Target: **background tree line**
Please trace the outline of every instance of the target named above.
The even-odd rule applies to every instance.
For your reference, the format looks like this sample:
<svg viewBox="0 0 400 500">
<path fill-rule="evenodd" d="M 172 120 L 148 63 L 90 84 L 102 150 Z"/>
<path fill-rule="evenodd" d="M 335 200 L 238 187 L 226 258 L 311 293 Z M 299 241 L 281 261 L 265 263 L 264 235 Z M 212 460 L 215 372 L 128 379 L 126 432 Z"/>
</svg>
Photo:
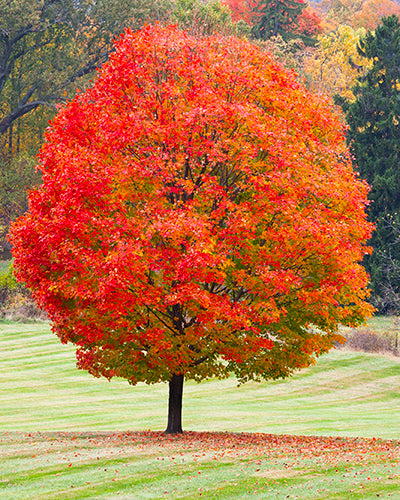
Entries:
<svg viewBox="0 0 400 500">
<path fill-rule="evenodd" d="M 374 31 L 385 15 L 400 14 L 400 5 L 392 0 L 324 0 L 308 3 L 304 0 L 43 0 L 0 0 L 0 245 L 3 258 L 10 258 L 10 248 L 6 238 L 10 222 L 27 210 L 26 189 L 40 183 L 40 176 L 35 170 L 36 157 L 43 140 L 43 134 L 59 103 L 64 102 L 91 84 L 96 68 L 106 61 L 114 39 L 127 27 L 135 30 L 148 22 L 175 23 L 200 36 L 218 32 L 251 38 L 259 45 L 272 52 L 286 65 L 294 68 L 313 91 L 331 97 L 335 95 L 343 108 L 350 126 L 349 139 L 353 141 L 353 150 L 361 175 L 372 184 L 371 198 L 375 201 L 370 212 L 371 219 L 380 221 L 372 244 L 377 250 L 366 264 L 372 278 L 374 304 L 387 311 L 390 303 L 388 289 L 397 290 L 392 270 L 397 267 L 397 229 L 398 181 L 398 94 L 400 85 L 397 72 L 390 74 L 390 83 L 380 81 L 388 66 L 394 68 L 400 53 L 398 22 L 393 16 L 390 26 Z M 390 43 L 391 56 L 383 61 L 378 53 L 380 44 Z M 375 97 L 368 96 L 369 107 L 363 106 L 369 88 Z M 372 122 L 370 106 L 374 107 L 376 120 Z M 382 91 L 389 86 L 391 92 Z"/>
</svg>

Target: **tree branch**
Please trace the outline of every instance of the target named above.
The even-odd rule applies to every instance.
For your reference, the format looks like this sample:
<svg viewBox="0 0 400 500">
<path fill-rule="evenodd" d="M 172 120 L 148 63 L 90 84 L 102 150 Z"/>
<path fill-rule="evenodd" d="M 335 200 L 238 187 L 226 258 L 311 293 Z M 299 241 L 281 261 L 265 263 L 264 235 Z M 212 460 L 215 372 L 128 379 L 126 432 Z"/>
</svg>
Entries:
<svg viewBox="0 0 400 500">
<path fill-rule="evenodd" d="M 20 105 L 16 108 L 4 118 L 0 122 L 0 134 L 4 134 L 10 127 L 15 120 L 20 117 L 26 114 L 35 109 L 41 105 L 45 105 L 49 103 L 42 100 L 36 100 Z"/>
</svg>

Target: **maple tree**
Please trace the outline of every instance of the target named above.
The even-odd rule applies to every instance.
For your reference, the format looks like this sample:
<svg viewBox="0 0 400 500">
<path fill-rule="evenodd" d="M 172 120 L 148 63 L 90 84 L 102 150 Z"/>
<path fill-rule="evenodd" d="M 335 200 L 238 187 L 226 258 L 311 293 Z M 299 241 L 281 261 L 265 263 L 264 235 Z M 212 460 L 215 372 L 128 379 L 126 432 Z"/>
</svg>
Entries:
<svg viewBox="0 0 400 500">
<path fill-rule="evenodd" d="M 45 309 L 60 340 L 77 344 L 78 366 L 96 376 L 123 377 L 131 383 L 169 381 L 168 433 L 180 433 L 183 378 L 198 380 L 235 374 L 240 382 L 283 377 L 315 361 L 315 356 L 327 351 L 341 338 L 337 333 L 338 324 L 359 324 L 372 309 L 365 301 L 368 277 L 360 264 L 372 229 L 365 216 L 367 185 L 353 172 L 339 116 L 329 103 L 308 93 L 295 78 L 269 55 L 246 41 L 217 35 L 202 39 L 192 37 L 175 27 L 148 26 L 136 33 L 126 30 L 92 88 L 79 95 L 60 110 L 46 136 L 40 157 L 43 185 L 30 194 L 30 211 L 12 226 L 16 275 L 30 287 L 39 305 Z"/>
<path fill-rule="evenodd" d="M 313 37 L 317 35 L 323 31 L 322 24 L 322 20 L 315 10 L 308 6 L 297 16 L 296 21 L 297 25 L 298 26 L 294 25 L 294 32 L 304 36 Z"/>
<path fill-rule="evenodd" d="M 232 12 L 232 18 L 236 21 L 242 20 L 251 25 L 254 23 L 257 18 L 256 10 L 260 0 L 223 0 L 223 4 L 228 6 Z"/>
</svg>

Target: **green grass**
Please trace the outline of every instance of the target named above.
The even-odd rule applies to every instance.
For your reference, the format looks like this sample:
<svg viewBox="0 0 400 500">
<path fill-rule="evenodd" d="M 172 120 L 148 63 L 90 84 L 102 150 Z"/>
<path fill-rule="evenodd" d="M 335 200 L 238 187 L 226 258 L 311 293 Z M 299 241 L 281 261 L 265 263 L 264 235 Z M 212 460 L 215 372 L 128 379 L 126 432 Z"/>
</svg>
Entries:
<svg viewBox="0 0 400 500">
<path fill-rule="evenodd" d="M 200 497 L 208 499 L 287 498 L 312 499 L 367 499 L 379 496 L 397 498 L 400 485 L 399 447 L 394 443 L 376 441 L 323 438 L 294 438 L 289 436 L 209 434 L 191 433 L 177 437 L 167 437 L 159 433 L 50 433 L 30 434 L 16 433 L 0 434 L 0 498 L 17 500 L 27 498 L 40 500 L 93 498 L 98 499 L 124 498 L 129 499 L 191 499 Z"/>
<path fill-rule="evenodd" d="M 367 320 L 366 326 L 372 329 L 378 333 L 384 334 L 392 331 L 396 326 L 394 323 L 394 318 L 391 316 L 375 316 Z"/>
<path fill-rule="evenodd" d="M 183 418 L 185 429 L 200 431 L 264 432 L 281 434 L 354 436 L 367 437 L 396 438 L 400 435 L 400 358 L 338 350 L 320 358 L 316 365 L 287 380 L 261 383 L 248 383 L 238 388 L 235 379 L 206 381 L 199 384 L 190 381 L 185 384 Z M 111 430 L 163 430 L 166 424 L 167 404 L 167 384 L 129 386 L 125 381 L 97 379 L 75 368 L 74 346 L 61 344 L 44 323 L 20 324 L 0 324 L 0 405 L 1 409 L 0 430 L 14 431 Z"/>
<path fill-rule="evenodd" d="M 95 379 L 75 368 L 74 347 L 60 343 L 45 323 L 1 323 L 0 332 L 0 498 L 16 500 L 24 498 L 39 499 L 187 498 L 264 498 L 339 499 L 400 498 L 400 449 L 395 442 L 382 442 L 379 438 L 397 440 L 400 434 L 400 358 L 338 350 L 320 358 L 317 364 L 285 381 L 246 384 L 238 388 L 234 379 L 185 384 L 183 417 L 185 429 L 191 431 L 182 437 L 168 438 L 156 431 L 165 429 L 167 408 L 167 384 L 129 386 L 125 381 Z M 364 437 L 368 440 L 344 440 L 333 436 Z M 222 431 L 253 434 L 221 434 Z M 324 437 L 303 439 L 303 435 Z"/>
</svg>

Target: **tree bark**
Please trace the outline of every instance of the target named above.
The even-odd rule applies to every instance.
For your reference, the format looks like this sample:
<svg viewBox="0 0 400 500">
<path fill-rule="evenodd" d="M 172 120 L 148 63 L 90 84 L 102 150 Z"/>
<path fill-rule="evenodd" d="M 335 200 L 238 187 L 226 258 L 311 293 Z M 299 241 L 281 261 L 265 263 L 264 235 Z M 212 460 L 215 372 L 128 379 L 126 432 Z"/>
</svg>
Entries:
<svg viewBox="0 0 400 500">
<path fill-rule="evenodd" d="M 173 374 L 169 382 L 169 393 L 168 416 L 168 423 L 167 428 L 165 432 L 167 434 L 176 434 L 183 433 L 182 426 L 182 403 L 183 389 L 184 375 L 182 374 L 177 375 Z"/>
</svg>

